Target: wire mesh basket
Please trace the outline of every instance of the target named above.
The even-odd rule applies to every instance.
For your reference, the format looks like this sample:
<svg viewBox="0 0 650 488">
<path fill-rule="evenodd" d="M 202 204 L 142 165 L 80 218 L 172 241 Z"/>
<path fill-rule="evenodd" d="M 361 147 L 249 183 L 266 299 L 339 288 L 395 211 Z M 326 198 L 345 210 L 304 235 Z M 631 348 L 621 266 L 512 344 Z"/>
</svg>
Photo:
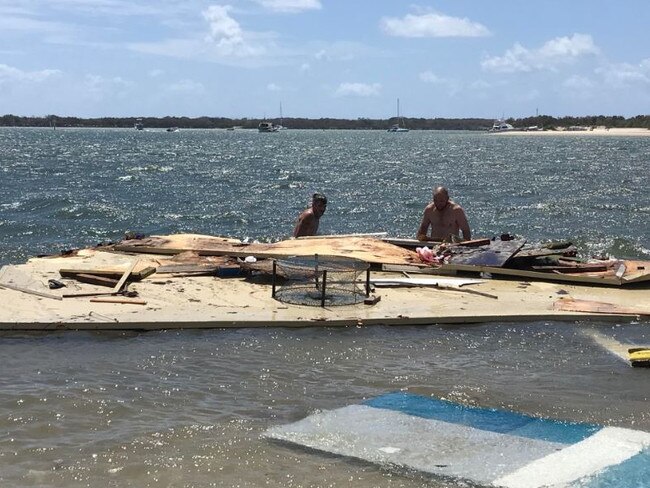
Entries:
<svg viewBox="0 0 650 488">
<path fill-rule="evenodd" d="M 365 298 L 369 296 L 370 278 L 369 271 L 369 264 L 361 260 L 341 257 L 326 257 L 316 255 L 307 257 L 293 257 L 286 259 L 274 261 L 273 266 L 272 297 L 280 301 L 291 304 L 323 307 L 328 306 L 349 305 L 363 302 Z"/>
</svg>

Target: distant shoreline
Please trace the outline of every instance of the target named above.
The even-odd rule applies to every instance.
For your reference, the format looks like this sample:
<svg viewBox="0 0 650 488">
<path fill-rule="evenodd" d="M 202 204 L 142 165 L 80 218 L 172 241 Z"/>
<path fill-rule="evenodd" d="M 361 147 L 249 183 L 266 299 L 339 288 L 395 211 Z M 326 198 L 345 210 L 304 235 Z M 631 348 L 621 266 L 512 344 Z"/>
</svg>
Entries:
<svg viewBox="0 0 650 488">
<path fill-rule="evenodd" d="M 490 133 L 500 136 L 600 136 L 617 136 L 650 137 L 650 130 L 642 128 L 595 128 L 592 130 L 564 130 L 560 129 L 556 130 L 532 131 L 516 130 Z"/>
</svg>

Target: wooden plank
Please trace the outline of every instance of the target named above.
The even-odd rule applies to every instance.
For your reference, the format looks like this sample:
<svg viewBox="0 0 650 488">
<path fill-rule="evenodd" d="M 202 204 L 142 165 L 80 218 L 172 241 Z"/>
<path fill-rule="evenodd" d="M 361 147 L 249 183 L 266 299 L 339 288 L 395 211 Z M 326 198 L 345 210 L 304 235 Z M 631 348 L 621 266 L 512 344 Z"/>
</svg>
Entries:
<svg viewBox="0 0 650 488">
<path fill-rule="evenodd" d="M 103 276 L 101 277 L 115 278 L 116 282 L 123 275 L 124 270 L 109 268 L 104 268 L 72 269 L 68 269 L 64 268 L 59 270 L 59 273 L 62 277 L 75 279 L 76 276 L 80 274 L 88 275 Z M 147 277 L 156 272 L 156 267 L 146 267 L 138 271 L 133 271 L 130 276 L 132 281 L 139 281 Z"/>
<path fill-rule="evenodd" d="M 544 272 L 515 269 L 489 266 L 482 266 L 455 264 L 444 264 L 437 270 L 444 271 L 464 271 L 478 273 L 489 273 L 495 275 L 512 276 L 520 278 L 530 278 L 548 281 L 559 281 L 577 283 L 584 283 L 604 285 L 620 285 L 624 282 L 614 276 L 595 276 L 560 273 L 557 274 Z"/>
<path fill-rule="evenodd" d="M 387 232 L 377 232 L 373 233 L 356 233 L 342 234 L 324 235 L 306 236 L 302 236 L 295 238 L 300 240 L 315 239 L 327 239 L 347 237 L 383 237 L 387 235 Z"/>
<path fill-rule="evenodd" d="M 569 266 L 565 266 L 561 265 L 555 266 L 551 265 L 547 266 L 531 266 L 531 269 L 537 271 L 557 272 L 562 273 L 574 273 L 595 272 L 599 272 L 606 271 L 611 269 L 609 265 L 599 264 L 585 264 L 583 265 Z"/>
<path fill-rule="evenodd" d="M 125 304 L 146 305 L 147 303 L 146 301 L 137 299 L 133 299 L 113 297 L 100 297 L 96 298 L 91 298 L 89 302 L 102 303 L 108 303 Z"/>
<path fill-rule="evenodd" d="M 169 265 L 160 265 L 156 270 L 156 274 L 182 273 L 190 273 L 195 274 L 199 273 L 204 274 L 216 274 L 220 266 L 218 265 L 206 265 L 184 264 L 171 264 Z"/>
<path fill-rule="evenodd" d="M 123 275 L 113 289 L 113 293 L 118 293 L 121 289 L 131 274 L 134 268 L 135 268 L 139 261 L 139 259 L 136 259 L 129 268 L 125 271 Z"/>
<path fill-rule="evenodd" d="M 80 273 L 81 274 L 72 275 L 72 278 L 78 281 L 85 283 L 97 285 L 101 286 L 114 287 L 117 285 L 118 281 L 119 280 L 106 277 Z"/>
<path fill-rule="evenodd" d="M 475 284 L 480 284 L 485 282 L 484 280 L 463 278 L 447 278 L 449 277 L 425 278 L 398 277 L 394 278 L 371 278 L 370 280 L 375 286 L 380 287 L 384 286 L 395 287 L 442 286 L 453 286 L 458 287 Z"/>
<path fill-rule="evenodd" d="M 436 241 L 422 241 L 417 239 L 401 238 L 384 238 L 382 241 L 395 245 L 414 249 L 418 247 L 422 247 L 426 246 L 431 247 L 432 245 L 436 247 L 442 244 L 442 242 Z M 474 247 L 491 244 L 491 239 L 487 238 L 482 238 L 478 239 L 470 240 L 456 243 L 446 243 L 444 244 L 446 248 L 459 246 L 470 247 Z"/>
<path fill-rule="evenodd" d="M 562 298 L 554 302 L 554 310 L 594 313 L 613 314 L 621 315 L 622 314 L 640 316 L 650 315 L 650 308 L 646 307 L 629 307 L 611 303 L 587 300 L 583 300 L 570 298 Z"/>
<path fill-rule="evenodd" d="M 62 300 L 62 296 L 44 292 L 28 288 L 6 283 L 0 283 L 0 287 L 38 296 L 58 300 Z"/>
<path fill-rule="evenodd" d="M 63 293 L 62 298 L 81 298 L 85 297 L 106 296 L 114 296 L 117 294 L 112 291 L 109 292 L 90 292 L 72 293 L 64 294 Z"/>
</svg>

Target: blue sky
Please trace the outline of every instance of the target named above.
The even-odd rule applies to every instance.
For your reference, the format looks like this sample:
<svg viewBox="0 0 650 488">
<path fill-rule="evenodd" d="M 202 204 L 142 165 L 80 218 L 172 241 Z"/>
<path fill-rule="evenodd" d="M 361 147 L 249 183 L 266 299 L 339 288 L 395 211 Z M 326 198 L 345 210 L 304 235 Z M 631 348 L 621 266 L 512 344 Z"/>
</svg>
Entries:
<svg viewBox="0 0 650 488">
<path fill-rule="evenodd" d="M 650 114 L 650 3 L 646 0 L 552 0 L 524 1 L 446 0 L 411 3 L 392 0 L 33 0 L 0 0 L 0 114 L 96 116 L 173 116 L 279 117 L 281 105 L 285 117 L 387 118 L 395 115 L 398 97 L 402 116 L 413 117 L 523 117 L 537 113 L 552 115 L 631 115 Z"/>
</svg>

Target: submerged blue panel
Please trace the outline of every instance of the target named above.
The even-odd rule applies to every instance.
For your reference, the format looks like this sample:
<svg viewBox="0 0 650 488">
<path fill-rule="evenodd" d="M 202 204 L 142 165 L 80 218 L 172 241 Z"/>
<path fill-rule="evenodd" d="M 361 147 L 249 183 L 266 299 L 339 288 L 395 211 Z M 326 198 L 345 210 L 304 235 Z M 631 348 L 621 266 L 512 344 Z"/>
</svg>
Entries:
<svg viewBox="0 0 650 488">
<path fill-rule="evenodd" d="M 534 417 L 510 411 L 467 406 L 444 400 L 402 392 L 395 392 L 368 400 L 364 404 L 371 407 L 397 411 L 414 416 L 469 426 L 478 429 L 528 438 L 566 444 L 572 444 L 583 440 L 600 430 L 601 426 L 592 424 L 568 422 Z"/>
<path fill-rule="evenodd" d="M 584 488 L 647 488 L 650 484 L 650 449 L 645 450 L 625 461 L 619 464 L 607 468 L 600 473 L 582 481 L 575 485 Z"/>
</svg>

